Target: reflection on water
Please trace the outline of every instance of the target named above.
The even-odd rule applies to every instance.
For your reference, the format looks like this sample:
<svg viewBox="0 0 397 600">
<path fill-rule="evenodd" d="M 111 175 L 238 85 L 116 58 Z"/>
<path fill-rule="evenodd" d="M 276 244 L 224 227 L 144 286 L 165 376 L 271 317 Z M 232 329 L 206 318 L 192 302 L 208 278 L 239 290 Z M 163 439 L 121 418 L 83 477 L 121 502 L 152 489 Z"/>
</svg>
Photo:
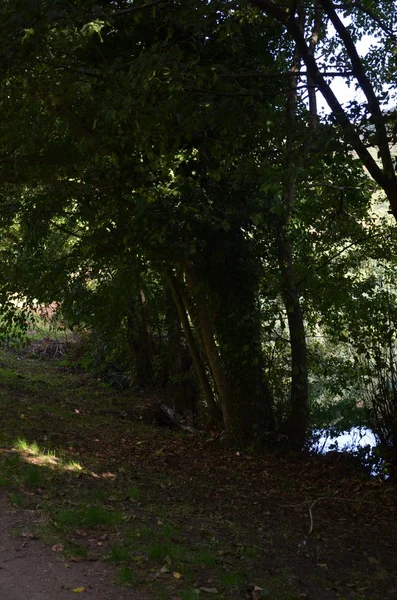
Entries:
<svg viewBox="0 0 397 600">
<path fill-rule="evenodd" d="M 379 476 L 387 480 L 388 476 L 384 461 L 379 455 L 376 450 L 378 442 L 372 430 L 368 428 L 363 428 L 355 427 L 348 431 L 341 432 L 337 435 L 333 432 L 329 430 L 319 430 L 313 432 L 313 441 L 311 445 L 311 450 L 316 453 L 321 454 L 326 454 L 330 452 L 334 452 L 349 453 L 355 455 L 367 472 L 373 476 Z"/>
<path fill-rule="evenodd" d="M 318 453 L 324 454 L 330 451 L 344 451 L 355 452 L 361 448 L 368 446 L 372 449 L 378 444 L 375 436 L 371 430 L 367 428 L 361 428 L 355 427 L 349 431 L 341 432 L 336 436 L 332 436 L 328 430 L 322 430 L 313 432 L 316 441 L 312 445 L 311 449 Z"/>
</svg>

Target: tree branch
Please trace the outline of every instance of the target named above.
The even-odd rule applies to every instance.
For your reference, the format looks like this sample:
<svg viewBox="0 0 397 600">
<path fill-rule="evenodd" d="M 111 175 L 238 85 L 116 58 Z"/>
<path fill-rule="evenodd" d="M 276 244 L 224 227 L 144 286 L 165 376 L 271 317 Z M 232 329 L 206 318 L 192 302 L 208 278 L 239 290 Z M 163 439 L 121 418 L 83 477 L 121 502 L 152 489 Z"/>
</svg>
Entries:
<svg viewBox="0 0 397 600">
<path fill-rule="evenodd" d="M 397 37 L 395 32 L 385 24 L 383 20 L 376 15 L 371 9 L 365 6 L 359 2 L 355 1 L 350 3 L 350 2 L 338 4 L 333 4 L 334 8 L 339 8 L 343 9 L 350 8 L 357 8 L 372 19 L 379 27 L 381 29 L 395 41 L 397 40 Z"/>
<path fill-rule="evenodd" d="M 373 118 L 376 132 L 382 166 L 387 177 L 395 179 L 393 164 L 389 147 L 388 138 L 383 116 L 378 99 L 374 91 L 372 84 L 366 74 L 364 66 L 349 32 L 337 14 L 330 0 L 320 0 L 322 5 L 334 27 L 343 42 L 352 64 L 354 74 L 358 82 L 368 101 L 368 108 Z"/>
<path fill-rule="evenodd" d="M 238 73 L 231 73 L 217 74 L 218 78 L 263 78 L 268 79 L 275 78 L 288 78 L 291 76 L 291 72 L 271 73 L 259 72 L 253 71 L 254 72 Z M 354 76 L 353 71 L 327 71 L 325 72 L 321 72 L 321 76 L 338 77 L 350 77 Z M 307 76 L 307 71 L 297 71 L 294 73 L 298 76 Z"/>
<path fill-rule="evenodd" d="M 159 5 L 161 3 L 165 2 L 165 0 L 154 0 L 153 2 L 149 2 L 138 6 L 132 6 L 132 7 L 111 12 L 106 11 L 100 12 L 92 13 L 92 18 L 96 18 L 104 16 L 115 17 L 121 16 L 129 14 Z"/>
<path fill-rule="evenodd" d="M 288 18 L 288 14 L 282 10 L 270 0 L 249 0 L 250 4 L 258 7 L 284 25 L 291 36 L 296 42 L 309 74 L 312 80 L 324 97 L 332 111 L 337 123 L 343 129 L 346 139 L 357 153 L 369 173 L 385 192 L 389 200 L 391 208 L 397 220 L 397 181 L 392 166 L 392 161 L 387 159 L 386 152 L 390 155 L 389 150 L 384 148 L 384 139 L 380 140 L 385 157 L 384 171 L 380 168 L 362 141 L 359 134 L 344 110 L 338 99 L 320 71 L 315 58 L 311 53 L 309 48 L 296 20 Z M 329 5 L 328 0 L 321 0 L 323 5 Z M 366 79 L 367 79 L 361 63 L 361 68 Z M 375 105 L 371 110 L 377 110 Z M 382 112 L 379 116 L 383 119 Z M 372 87 L 368 79 L 368 81 L 374 94 Z"/>
</svg>

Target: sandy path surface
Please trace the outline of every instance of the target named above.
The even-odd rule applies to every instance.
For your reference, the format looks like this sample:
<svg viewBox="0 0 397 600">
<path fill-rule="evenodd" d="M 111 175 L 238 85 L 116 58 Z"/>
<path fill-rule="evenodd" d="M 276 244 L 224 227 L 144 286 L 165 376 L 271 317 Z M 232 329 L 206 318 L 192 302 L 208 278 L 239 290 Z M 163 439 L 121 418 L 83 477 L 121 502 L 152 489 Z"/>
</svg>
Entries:
<svg viewBox="0 0 397 600">
<path fill-rule="evenodd" d="M 55 552 L 38 541 L 29 537 L 29 525 L 33 517 L 24 511 L 13 511 L 9 508 L 7 499 L 1 495 L 0 500 L 0 600 L 61 600 L 75 598 L 90 598 L 97 600 L 137 600 L 145 598 L 141 593 L 137 593 L 130 589 L 121 589 L 114 583 L 115 572 L 113 567 L 102 562 L 66 562 L 60 554 Z M 17 531 L 22 534 L 17 537 L 10 536 L 10 531 Z M 77 588 L 84 588 L 84 592 L 73 592 Z"/>
</svg>

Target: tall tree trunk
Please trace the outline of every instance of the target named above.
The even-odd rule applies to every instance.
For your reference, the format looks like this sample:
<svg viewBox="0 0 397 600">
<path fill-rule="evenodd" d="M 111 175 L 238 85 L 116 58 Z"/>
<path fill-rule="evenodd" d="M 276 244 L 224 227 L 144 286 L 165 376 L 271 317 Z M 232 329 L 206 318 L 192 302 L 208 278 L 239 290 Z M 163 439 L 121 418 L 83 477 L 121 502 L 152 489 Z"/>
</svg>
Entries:
<svg viewBox="0 0 397 600">
<path fill-rule="evenodd" d="M 192 416 L 196 415 L 198 411 L 198 404 L 199 396 L 197 386 L 197 379 L 192 372 L 192 359 L 189 350 L 184 343 L 181 323 L 175 303 L 173 299 L 171 290 L 169 285 L 164 285 L 165 309 L 167 339 L 166 352 L 167 360 L 164 367 L 163 387 L 166 388 L 174 410 L 181 414 L 191 410 Z"/>
<path fill-rule="evenodd" d="M 300 303 L 299 292 L 293 265 L 291 244 L 284 239 L 279 245 L 279 260 L 282 277 L 283 297 L 286 309 L 289 328 L 289 335 L 291 351 L 291 380 L 289 413 L 284 429 L 292 446 L 301 449 L 305 443 L 308 420 L 308 377 L 307 354 L 306 337 L 303 313 Z"/>
<path fill-rule="evenodd" d="M 152 361 L 156 351 L 152 333 L 150 322 L 148 309 L 145 294 L 143 289 L 141 288 L 139 292 L 140 303 L 141 303 L 142 320 L 144 328 L 143 330 L 148 353 Z"/>
<path fill-rule="evenodd" d="M 196 276 L 203 285 L 205 293 L 200 302 L 203 307 L 202 313 L 210 315 L 210 321 L 213 329 L 211 338 L 217 341 L 216 347 L 226 382 L 227 396 L 232 402 L 232 421 L 234 429 L 233 436 L 237 443 L 244 445 L 264 442 L 269 432 L 274 430 L 273 406 L 271 393 L 264 374 L 261 333 L 261 317 L 258 296 L 258 290 L 260 275 L 260 265 L 256 257 L 256 250 L 251 240 L 247 238 L 240 228 L 232 229 L 226 232 L 222 232 L 208 242 L 206 249 L 195 266 Z"/>
<path fill-rule="evenodd" d="M 141 386 L 146 386 L 153 383 L 153 364 L 152 360 L 153 356 L 150 345 L 148 342 L 148 336 L 146 328 L 143 322 L 143 317 L 142 312 L 138 307 L 138 302 L 142 308 L 140 295 L 138 299 L 134 298 L 129 301 L 129 311 L 127 317 L 127 340 L 132 356 L 135 368 L 136 382 Z"/>
<path fill-rule="evenodd" d="M 190 351 L 195 369 L 202 388 L 210 422 L 214 424 L 220 423 L 221 417 L 219 408 L 215 400 L 214 395 L 203 364 L 198 347 L 191 328 L 181 292 L 179 283 L 172 273 L 168 272 L 166 276 L 171 289 L 174 300 L 184 332 L 185 338 Z"/>
<path fill-rule="evenodd" d="M 191 265 L 186 268 L 186 274 L 187 280 L 191 293 L 195 299 L 198 320 L 205 351 L 213 376 L 216 389 L 219 396 L 224 423 L 227 436 L 231 439 L 237 441 L 239 436 L 239 431 L 236 420 L 232 397 L 226 375 L 224 371 L 215 341 L 214 330 L 211 317 L 208 308 L 208 303 L 203 285 L 199 282 L 195 271 Z"/>
<path fill-rule="evenodd" d="M 308 382 L 307 351 L 304 319 L 300 301 L 299 292 L 293 262 L 293 250 L 291 237 L 288 230 L 291 217 L 294 209 L 296 197 L 296 147 L 295 134 L 297 99 L 297 73 L 300 69 L 301 57 L 297 47 L 293 56 L 290 81 L 290 91 L 287 97 L 286 112 L 288 129 L 286 143 L 286 168 L 287 176 L 284 187 L 283 202 L 284 213 L 281 219 L 278 246 L 279 265 L 282 282 L 282 293 L 287 313 L 291 351 L 291 381 L 289 414 L 285 426 L 290 443 L 294 447 L 301 448 L 305 441 L 308 422 Z M 304 30 L 304 10 L 302 2 L 298 2 L 297 8 L 300 27 Z M 310 109 L 315 110 L 312 98 Z"/>
</svg>

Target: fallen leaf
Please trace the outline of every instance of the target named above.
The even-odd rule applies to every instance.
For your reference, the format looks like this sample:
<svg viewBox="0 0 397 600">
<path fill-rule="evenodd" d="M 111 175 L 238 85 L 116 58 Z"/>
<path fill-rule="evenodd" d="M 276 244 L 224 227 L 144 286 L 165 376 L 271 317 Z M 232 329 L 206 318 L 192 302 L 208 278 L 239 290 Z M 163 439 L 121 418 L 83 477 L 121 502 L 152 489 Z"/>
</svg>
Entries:
<svg viewBox="0 0 397 600">
<path fill-rule="evenodd" d="M 135 555 L 137 556 L 133 556 L 132 559 L 135 562 L 139 562 L 144 560 L 144 556 L 142 555 Z"/>
<path fill-rule="evenodd" d="M 52 551 L 57 552 L 63 552 L 64 550 L 64 546 L 61 544 L 56 544 L 52 546 Z"/>
<path fill-rule="evenodd" d="M 71 591 L 73 591 L 73 593 L 81 593 L 85 591 L 85 588 L 83 587 L 77 587 L 79 588 L 75 588 Z"/>
<path fill-rule="evenodd" d="M 169 569 L 164 565 L 159 571 L 160 574 L 161 572 L 161 574 L 169 572 Z"/>
<path fill-rule="evenodd" d="M 79 536 L 87 537 L 87 535 L 88 535 L 86 531 L 82 529 L 76 529 L 75 532 L 76 535 L 81 535 Z"/>
<path fill-rule="evenodd" d="M 217 588 L 199 587 L 200 591 L 210 594 L 217 594 L 218 592 Z"/>
<path fill-rule="evenodd" d="M 36 539 L 37 536 L 32 532 L 30 531 L 24 531 L 21 533 L 21 537 L 26 537 L 32 539 Z"/>
<path fill-rule="evenodd" d="M 180 578 L 181 580 L 182 575 L 178 572 L 173 572 L 173 576 L 174 578 L 179 580 Z"/>
<path fill-rule="evenodd" d="M 169 569 L 164 565 L 162 568 L 155 573 L 151 575 L 150 574 L 149 580 L 154 581 L 159 578 L 162 574 L 169 572 Z"/>
</svg>

